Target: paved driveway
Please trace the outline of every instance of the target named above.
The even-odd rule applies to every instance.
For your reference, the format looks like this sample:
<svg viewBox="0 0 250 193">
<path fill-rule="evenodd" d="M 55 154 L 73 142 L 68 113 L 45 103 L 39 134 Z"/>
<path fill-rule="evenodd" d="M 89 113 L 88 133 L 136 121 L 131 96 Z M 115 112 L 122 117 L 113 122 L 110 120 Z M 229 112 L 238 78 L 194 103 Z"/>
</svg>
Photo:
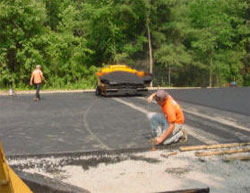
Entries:
<svg viewBox="0 0 250 193">
<path fill-rule="evenodd" d="M 32 95 L 19 95 L 16 97 L 0 96 L 0 141 L 2 142 L 6 155 L 40 154 L 74 152 L 83 152 L 118 149 L 135 148 L 150 148 L 149 137 L 150 139 L 150 127 L 149 122 L 146 116 L 146 112 L 156 111 L 160 112 L 160 108 L 155 104 L 147 104 L 145 98 L 135 97 L 96 97 L 92 91 L 87 93 L 42 94 L 42 100 L 39 102 L 32 102 Z M 250 135 L 250 131 L 248 126 L 249 120 L 247 116 L 231 113 L 227 116 L 230 120 L 225 121 L 225 114 L 227 112 L 179 101 L 185 110 L 186 122 L 186 126 L 189 131 L 189 140 L 185 145 L 201 144 L 205 144 L 248 141 Z M 215 122 L 211 119 L 211 114 L 215 115 L 222 120 Z M 239 120 L 240 122 L 245 124 L 238 124 Z"/>
</svg>

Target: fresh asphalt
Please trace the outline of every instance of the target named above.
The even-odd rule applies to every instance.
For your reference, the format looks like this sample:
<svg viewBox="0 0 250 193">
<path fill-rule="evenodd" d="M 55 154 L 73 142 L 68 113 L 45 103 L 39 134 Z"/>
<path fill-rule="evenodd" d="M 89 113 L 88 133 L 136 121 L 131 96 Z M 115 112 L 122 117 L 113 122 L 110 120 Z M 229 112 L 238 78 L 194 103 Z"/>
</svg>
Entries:
<svg viewBox="0 0 250 193">
<path fill-rule="evenodd" d="M 56 153 L 77 152 L 86 152 L 108 150 L 140 148 L 150 148 L 150 124 L 146 114 L 149 112 L 160 112 L 160 108 L 155 103 L 147 104 L 146 97 L 97 97 L 94 92 L 82 93 L 41 94 L 42 99 L 38 102 L 34 102 L 31 95 L 18 95 L 14 97 L 4 96 L 0 96 L 0 140 L 2 144 L 6 155 L 50 154 Z M 195 104 L 177 99 L 184 110 L 186 121 L 186 128 L 189 134 L 189 141 L 184 145 L 195 145 L 219 143 L 244 142 L 249 141 L 250 133 L 249 115 L 231 111 L 227 109 L 218 108 Z M 250 103 L 245 103 L 249 108 Z"/>
</svg>

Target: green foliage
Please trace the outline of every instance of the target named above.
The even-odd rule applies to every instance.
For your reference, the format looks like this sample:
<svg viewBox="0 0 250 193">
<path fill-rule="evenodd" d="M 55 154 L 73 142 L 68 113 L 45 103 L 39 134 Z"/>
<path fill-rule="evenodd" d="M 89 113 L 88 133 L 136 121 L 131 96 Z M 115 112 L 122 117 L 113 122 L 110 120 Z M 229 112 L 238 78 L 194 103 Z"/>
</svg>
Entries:
<svg viewBox="0 0 250 193">
<path fill-rule="evenodd" d="M 41 62 L 42 57 L 38 48 L 34 46 L 35 39 L 42 33 L 43 29 L 43 25 L 46 17 L 45 13 L 45 9 L 42 3 L 40 3 L 34 0 L 12 1 L 4 0 L 0 2 L 0 46 L 1 70 L 3 74 L 0 78 L 0 80 L 4 85 L 23 86 L 27 80 L 30 75 L 30 71 L 33 64 Z"/>
<path fill-rule="evenodd" d="M 100 0 L 96 1 L 90 0 L 79 1 L 63 0 L 44 0 L 40 1 L 34 0 L 0 0 L 0 88 L 12 86 L 19 88 L 29 88 L 29 81 L 31 72 L 37 64 L 41 65 L 47 82 L 43 88 L 66 88 L 70 89 L 95 87 L 96 81 L 95 73 L 101 65 L 115 62 L 128 64 L 148 71 L 148 40 L 147 31 L 149 26 L 154 59 L 154 81 L 156 85 L 193 86 L 223 86 L 235 79 L 239 85 L 250 86 L 250 51 L 250 14 L 249 3 L 245 0 L 146 0 L 124 0 L 120 1 L 108 0 Z"/>
<path fill-rule="evenodd" d="M 191 43 L 191 44 L 199 58 L 204 64 L 209 65 L 210 77 L 210 86 L 216 82 L 211 79 L 216 77 L 217 81 L 217 85 L 222 85 L 226 81 L 237 80 L 238 84 L 242 85 L 242 76 L 240 70 L 243 65 L 241 60 L 245 56 L 241 54 L 242 52 L 242 47 L 240 46 L 240 42 L 244 41 L 243 34 L 246 35 L 246 26 L 248 25 L 242 24 L 247 21 L 242 18 L 242 13 L 246 12 L 246 4 L 244 1 L 230 0 L 230 2 L 223 0 L 213 0 L 209 1 L 201 0 L 194 0 L 190 5 L 190 10 L 191 26 L 195 29 L 196 37 Z M 215 75 L 212 73 L 215 72 Z"/>
</svg>

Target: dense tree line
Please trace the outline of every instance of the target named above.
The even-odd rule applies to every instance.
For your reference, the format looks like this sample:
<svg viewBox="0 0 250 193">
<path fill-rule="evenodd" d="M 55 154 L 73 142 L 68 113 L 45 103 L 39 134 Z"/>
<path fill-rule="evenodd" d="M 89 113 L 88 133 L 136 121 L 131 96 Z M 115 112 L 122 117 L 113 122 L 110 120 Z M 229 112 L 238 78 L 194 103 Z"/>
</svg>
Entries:
<svg viewBox="0 0 250 193">
<path fill-rule="evenodd" d="M 99 67 L 111 63 L 125 63 L 139 70 L 153 71 L 154 86 L 224 86 L 227 82 L 236 81 L 239 85 L 250 86 L 250 10 L 249 1 L 245 0 L 138 0 L 29 0 L 0 0 L 0 86 L 7 88 L 11 85 L 20 88 L 28 87 L 30 74 L 35 65 L 40 64 L 47 80 L 46 87 L 55 88 L 89 88 L 95 85 L 95 73 Z M 152 64 L 150 68 L 150 54 L 152 54 Z"/>
</svg>

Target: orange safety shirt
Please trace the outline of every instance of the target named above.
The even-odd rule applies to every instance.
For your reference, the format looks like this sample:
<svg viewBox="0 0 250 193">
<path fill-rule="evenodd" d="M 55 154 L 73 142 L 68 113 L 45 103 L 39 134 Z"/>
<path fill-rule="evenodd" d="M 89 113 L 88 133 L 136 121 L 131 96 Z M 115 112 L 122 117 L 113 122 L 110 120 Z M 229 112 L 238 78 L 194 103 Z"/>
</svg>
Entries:
<svg viewBox="0 0 250 193">
<path fill-rule="evenodd" d="M 184 115 L 180 106 L 171 96 L 168 96 L 164 103 L 161 106 L 163 112 L 167 119 L 169 124 L 173 123 L 182 124 L 184 123 Z"/>
<path fill-rule="evenodd" d="M 42 79 L 43 75 L 41 70 L 36 69 L 36 71 L 35 69 L 32 73 L 32 79 L 34 79 L 34 83 L 37 84 L 38 84 L 42 82 Z"/>
</svg>

